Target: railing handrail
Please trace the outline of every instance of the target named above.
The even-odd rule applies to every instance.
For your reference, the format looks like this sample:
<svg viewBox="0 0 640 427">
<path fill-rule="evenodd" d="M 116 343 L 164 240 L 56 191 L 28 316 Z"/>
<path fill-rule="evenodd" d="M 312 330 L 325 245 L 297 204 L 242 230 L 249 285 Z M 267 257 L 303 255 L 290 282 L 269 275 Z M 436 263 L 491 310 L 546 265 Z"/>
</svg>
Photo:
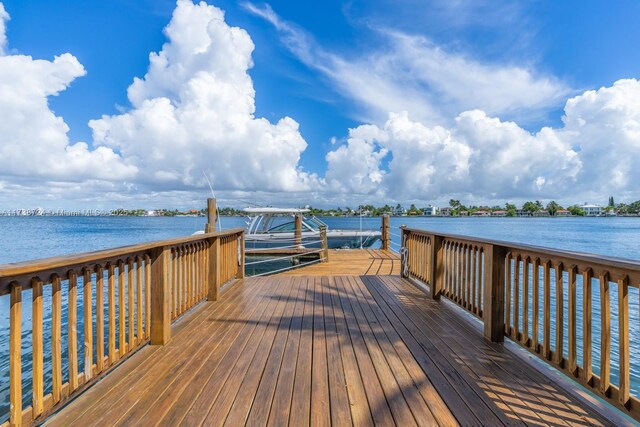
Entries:
<svg viewBox="0 0 640 427">
<path fill-rule="evenodd" d="M 218 237 L 225 237 L 244 233 L 244 228 L 235 228 L 229 230 L 195 235 L 124 246 L 96 251 L 65 255 L 40 259 L 0 265 L 0 296 L 10 294 L 10 283 L 20 277 L 37 273 L 52 273 L 61 268 L 70 268 L 104 260 L 143 253 L 161 247 L 168 247 Z"/>
<path fill-rule="evenodd" d="M 562 258 L 570 258 L 574 260 L 590 263 L 600 266 L 632 270 L 640 273 L 640 261 L 636 260 L 582 252 L 577 252 L 552 248 L 491 239 L 482 238 L 441 232 L 404 227 L 405 232 L 427 236 L 440 236 L 444 238 L 454 239 L 468 243 L 501 246 L 510 249 L 514 249 L 529 252 L 534 252 Z"/>
</svg>

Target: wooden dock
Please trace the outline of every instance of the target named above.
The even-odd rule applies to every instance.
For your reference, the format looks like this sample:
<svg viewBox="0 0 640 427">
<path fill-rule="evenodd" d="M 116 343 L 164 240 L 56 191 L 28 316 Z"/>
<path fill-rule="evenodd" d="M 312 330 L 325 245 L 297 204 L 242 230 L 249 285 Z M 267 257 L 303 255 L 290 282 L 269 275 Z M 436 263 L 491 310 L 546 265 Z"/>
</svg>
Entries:
<svg viewBox="0 0 640 427">
<path fill-rule="evenodd" d="M 265 277 L 245 277 L 244 229 L 236 229 L 94 252 L 0 266 L 0 297 L 10 298 L 10 412 L 0 419 L 0 427 L 26 425 L 209 425 L 466 426 L 528 425 L 579 426 L 638 425 L 640 402 L 631 384 L 630 361 L 636 350 L 629 343 L 629 322 L 639 322 L 637 310 L 629 312 L 629 288 L 640 287 L 640 262 L 630 261 L 402 228 L 402 257 L 387 250 L 327 250 L 316 264 Z M 594 322 L 601 322 L 599 360 L 589 333 L 581 338 L 576 325 L 581 322 L 589 332 Z M 43 292 L 52 294 L 50 333 L 43 333 Z M 600 285 L 602 315 L 592 311 L 591 287 Z M 31 323 L 23 322 L 23 292 L 31 290 Z M 609 289 L 616 289 L 615 297 L 617 330 L 611 327 Z M 611 363 L 611 340 L 615 331 L 618 349 L 618 366 Z M 21 371 L 26 353 L 32 359 L 30 379 Z M 557 307 L 567 306 L 567 312 L 550 308 L 555 294 Z M 78 321 L 80 312 L 95 322 Z M 51 355 L 51 364 L 44 364 L 44 352 Z M 613 382 L 611 369 L 618 369 Z"/>
<path fill-rule="evenodd" d="M 147 346 L 49 420 L 51 426 L 84 425 L 312 425 L 449 425 L 612 425 L 608 421 L 498 344 L 486 342 L 480 331 L 453 308 L 431 300 L 420 290 L 398 276 L 315 276 L 249 278 L 236 282 L 218 302 L 205 302 L 176 325 L 172 341 L 164 347 Z"/>
</svg>

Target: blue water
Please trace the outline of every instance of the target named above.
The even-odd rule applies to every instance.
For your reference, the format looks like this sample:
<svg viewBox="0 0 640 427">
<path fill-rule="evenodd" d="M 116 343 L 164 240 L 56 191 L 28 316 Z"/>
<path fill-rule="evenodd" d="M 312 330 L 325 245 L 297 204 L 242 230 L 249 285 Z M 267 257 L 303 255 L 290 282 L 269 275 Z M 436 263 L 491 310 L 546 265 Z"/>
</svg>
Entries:
<svg viewBox="0 0 640 427">
<path fill-rule="evenodd" d="M 91 251 L 188 235 L 203 228 L 207 218 L 199 217 L 0 217 L 0 264 L 16 262 L 73 253 Z M 399 250 L 399 227 L 403 224 L 414 228 L 577 251 L 638 260 L 640 256 L 640 218 L 449 218 L 395 217 L 391 219 L 392 237 L 392 249 Z M 0 299 L 0 423 L 8 414 L 8 373 L 9 297 L 4 295 Z M 640 356 L 638 294 L 637 289 L 630 289 L 631 376 L 634 394 L 640 394 Z M 25 292 L 23 299 L 23 370 L 24 406 L 30 405 L 30 371 L 31 321 L 30 292 Z M 353 228 L 380 229 L 380 218 L 321 218 L 332 228 Z M 613 336 L 612 344 L 612 383 L 616 384 L 617 338 L 616 288 L 611 289 Z M 245 219 L 238 217 L 222 217 L 221 222 L 223 229 L 245 226 Z M 599 299 L 598 286 L 594 286 L 594 338 L 598 337 Z M 594 339 L 594 370 L 597 374 L 599 340 Z M 45 316 L 50 312 L 50 290 L 45 289 Z M 45 319 L 45 358 L 48 352 L 47 341 L 48 325 Z M 78 314 L 78 331 L 82 333 L 82 312 Z M 63 332 L 66 327 L 66 309 L 63 315 Z M 552 311 L 552 332 L 554 327 L 555 307 Z M 581 286 L 578 286 L 578 301 L 581 301 Z M 82 304 L 82 292 L 78 292 L 79 304 Z M 49 368 L 49 361 L 45 359 L 45 373 Z M 580 321 L 578 337 L 582 336 Z M 565 320 L 568 315 L 565 302 Z M 66 350 L 66 341 L 61 347 Z"/>
</svg>

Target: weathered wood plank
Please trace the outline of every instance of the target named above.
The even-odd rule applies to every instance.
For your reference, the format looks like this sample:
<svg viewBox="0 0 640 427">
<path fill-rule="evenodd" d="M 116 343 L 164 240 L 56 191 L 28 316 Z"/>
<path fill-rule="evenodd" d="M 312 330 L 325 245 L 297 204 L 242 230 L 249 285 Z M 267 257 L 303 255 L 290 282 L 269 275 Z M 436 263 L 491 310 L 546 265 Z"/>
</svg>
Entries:
<svg viewBox="0 0 640 427">
<path fill-rule="evenodd" d="M 267 399 L 270 407 L 259 399 L 256 399 L 256 403 L 252 408 L 247 422 L 248 426 L 262 425 L 267 419 L 267 425 L 272 426 L 286 425 L 288 422 L 295 378 L 297 361 L 303 322 L 304 317 L 311 314 L 304 311 L 307 304 L 307 280 L 296 276 L 292 283 L 298 290 L 296 303 L 283 355 L 280 369 L 272 399 Z M 268 393 L 272 378 L 267 378 L 267 382 L 260 386 L 266 391 L 262 393 Z"/>
<path fill-rule="evenodd" d="M 336 288 L 339 297 L 341 310 L 344 316 L 343 318 L 350 336 L 356 358 L 366 393 L 373 420 L 376 425 L 391 425 L 394 421 L 394 419 L 388 403 L 386 399 L 384 390 L 378 377 L 373 363 L 355 319 L 349 300 L 345 293 L 345 277 L 339 277 L 335 279 L 337 284 Z"/>
<path fill-rule="evenodd" d="M 367 399 L 367 395 L 359 369 L 352 343 L 347 328 L 337 290 L 337 279 L 333 277 L 329 279 L 329 286 L 328 293 L 330 294 L 332 310 L 334 318 L 333 322 L 336 328 L 337 337 L 347 391 L 349 400 L 351 417 L 354 425 L 361 426 L 373 426 L 373 420 Z"/>
</svg>

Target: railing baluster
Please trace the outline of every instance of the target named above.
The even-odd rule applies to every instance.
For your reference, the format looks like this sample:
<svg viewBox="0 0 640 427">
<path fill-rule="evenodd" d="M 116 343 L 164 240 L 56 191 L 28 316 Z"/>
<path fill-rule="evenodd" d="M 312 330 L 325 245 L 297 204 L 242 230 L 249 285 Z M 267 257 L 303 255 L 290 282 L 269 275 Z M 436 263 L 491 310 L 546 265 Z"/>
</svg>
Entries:
<svg viewBox="0 0 640 427">
<path fill-rule="evenodd" d="M 471 267 L 471 271 L 470 282 L 472 287 L 471 302 L 471 309 L 474 314 L 479 315 L 478 292 L 477 274 L 476 270 L 477 252 L 477 247 L 472 245 L 470 253 L 471 255 L 470 263 Z"/>
<path fill-rule="evenodd" d="M 69 387 L 71 393 L 78 388 L 78 364 L 77 341 L 77 273 L 71 270 L 68 274 L 68 357 Z"/>
<path fill-rule="evenodd" d="M 564 339 L 564 287 L 563 264 L 558 262 L 555 267 L 556 289 L 556 344 L 555 363 L 561 367 L 563 363 Z"/>
<path fill-rule="evenodd" d="M 143 341 L 143 322 L 142 311 L 144 303 L 142 293 L 143 284 L 142 281 L 142 271 L 141 258 L 137 256 L 135 260 L 136 276 L 136 287 L 137 291 L 136 298 L 136 313 L 137 339 L 139 343 Z"/>
<path fill-rule="evenodd" d="M 93 377 L 93 336 L 92 325 L 93 321 L 92 308 L 92 283 L 91 279 L 92 271 L 88 268 L 84 268 L 83 287 L 83 298 L 84 316 L 83 320 L 84 328 L 84 379 L 86 383 L 89 380 Z"/>
<path fill-rule="evenodd" d="M 540 277 L 539 272 L 540 266 L 540 262 L 539 258 L 535 258 L 533 262 L 533 289 L 532 291 L 533 295 L 532 326 L 532 348 L 537 354 L 539 350 L 539 303 Z"/>
<path fill-rule="evenodd" d="M 98 265 L 96 268 L 96 326 L 96 355 L 97 359 L 96 368 L 99 373 L 103 370 L 104 356 L 104 270 L 102 266 Z"/>
<path fill-rule="evenodd" d="M 52 298 L 52 308 L 51 317 L 52 321 L 51 334 L 51 361 L 52 383 L 52 399 L 54 404 L 58 403 L 61 399 L 62 379 L 62 367 L 61 328 L 62 307 L 61 288 L 61 281 L 58 275 L 51 276 Z"/>
<path fill-rule="evenodd" d="M 135 292 L 135 283 L 133 266 L 133 262 L 132 258 L 128 258 L 126 263 L 127 265 L 127 294 L 128 298 L 127 307 L 128 329 L 128 351 L 129 351 L 136 347 L 135 326 L 134 316 L 135 310 L 134 296 Z"/>
<path fill-rule="evenodd" d="M 630 373 L 629 330 L 629 305 L 628 294 L 629 280 L 628 275 L 618 279 L 618 320 L 619 342 L 619 392 L 618 401 L 622 406 L 627 407 L 629 402 L 630 394 Z"/>
<path fill-rule="evenodd" d="M 150 338 L 150 323 L 151 301 L 151 267 L 150 258 L 147 253 L 144 257 L 145 283 L 145 338 L 148 339 Z M 169 280 L 169 277 L 166 279 Z"/>
<path fill-rule="evenodd" d="M 114 265 L 110 262 L 107 266 L 108 272 L 108 323 L 109 327 L 108 338 L 108 342 L 109 365 L 113 364 L 117 360 L 116 351 L 116 345 L 115 324 L 116 326 L 115 317 L 115 278 Z"/>
<path fill-rule="evenodd" d="M 186 252 L 184 247 L 180 247 L 180 262 L 181 284 L 181 290 L 180 294 L 181 298 L 181 304 L 180 315 L 186 310 L 187 306 L 188 296 L 187 291 L 188 287 L 187 283 L 186 264 Z"/>
<path fill-rule="evenodd" d="M 522 315 L 523 321 L 523 326 L 521 342 L 526 346 L 528 346 L 529 338 L 529 274 L 529 270 L 530 260 L 528 256 L 523 258 L 523 299 L 522 297 L 523 303 Z"/>
<path fill-rule="evenodd" d="M 576 299 L 577 283 L 577 268 L 574 264 L 568 271 L 569 275 L 569 288 L 568 313 L 569 317 L 568 322 L 568 368 L 571 374 L 575 376 L 577 372 L 577 303 Z"/>
<path fill-rule="evenodd" d="M 591 385 L 593 377 L 592 370 L 592 271 L 590 268 L 583 271 L 583 379 L 587 384 Z"/>
<path fill-rule="evenodd" d="M 520 268 L 521 256 L 517 254 L 514 258 L 513 290 L 513 304 L 514 310 L 513 327 L 512 331 L 511 336 L 514 341 L 518 341 L 519 334 L 520 312 Z"/>
<path fill-rule="evenodd" d="M 506 274 L 505 289 L 506 293 L 505 298 L 505 303 L 506 305 L 504 313 L 505 313 L 505 335 L 510 336 L 511 334 L 511 320 L 512 298 L 511 294 L 512 272 L 512 256 L 509 252 L 506 257 Z"/>
<path fill-rule="evenodd" d="M 125 327 L 126 329 L 125 296 L 125 266 L 123 260 L 118 260 L 117 264 L 118 268 L 118 305 L 119 343 L 119 358 L 123 357 L 127 353 L 126 334 Z"/>
<path fill-rule="evenodd" d="M 543 354 L 546 359 L 550 360 L 551 347 L 550 340 L 550 323 L 551 309 L 550 296 L 551 292 L 550 288 L 551 278 L 550 280 L 551 265 L 551 261 L 546 261 L 543 265 L 544 279 L 543 302 Z"/>
<path fill-rule="evenodd" d="M 470 286 L 471 288 L 469 269 L 470 269 L 468 261 L 469 261 L 469 247 L 466 243 L 464 246 L 463 244 L 462 261 L 463 269 L 462 274 L 464 286 L 463 301 L 463 307 L 469 310 L 471 309 L 470 302 Z"/>
<path fill-rule="evenodd" d="M 173 295 L 174 299 L 173 314 L 172 313 L 173 319 L 177 317 L 179 313 L 180 301 L 180 286 L 179 263 L 179 257 L 177 248 L 174 248 L 173 251 L 172 267 L 173 281 Z"/>
<path fill-rule="evenodd" d="M 34 419 L 40 415 L 43 411 L 43 403 L 44 387 L 43 378 L 44 374 L 43 369 L 43 283 L 38 277 L 32 280 L 32 357 L 33 361 L 32 368 L 32 410 Z"/>
<path fill-rule="evenodd" d="M 22 424 L 22 379 L 21 344 L 22 304 L 22 287 L 16 282 L 11 282 L 10 287 L 10 362 L 10 424 L 18 426 Z"/>
<path fill-rule="evenodd" d="M 605 272 L 599 276 L 600 286 L 601 318 L 601 333 L 600 374 L 600 392 L 608 397 L 610 386 L 610 301 L 609 274 Z"/>
</svg>

